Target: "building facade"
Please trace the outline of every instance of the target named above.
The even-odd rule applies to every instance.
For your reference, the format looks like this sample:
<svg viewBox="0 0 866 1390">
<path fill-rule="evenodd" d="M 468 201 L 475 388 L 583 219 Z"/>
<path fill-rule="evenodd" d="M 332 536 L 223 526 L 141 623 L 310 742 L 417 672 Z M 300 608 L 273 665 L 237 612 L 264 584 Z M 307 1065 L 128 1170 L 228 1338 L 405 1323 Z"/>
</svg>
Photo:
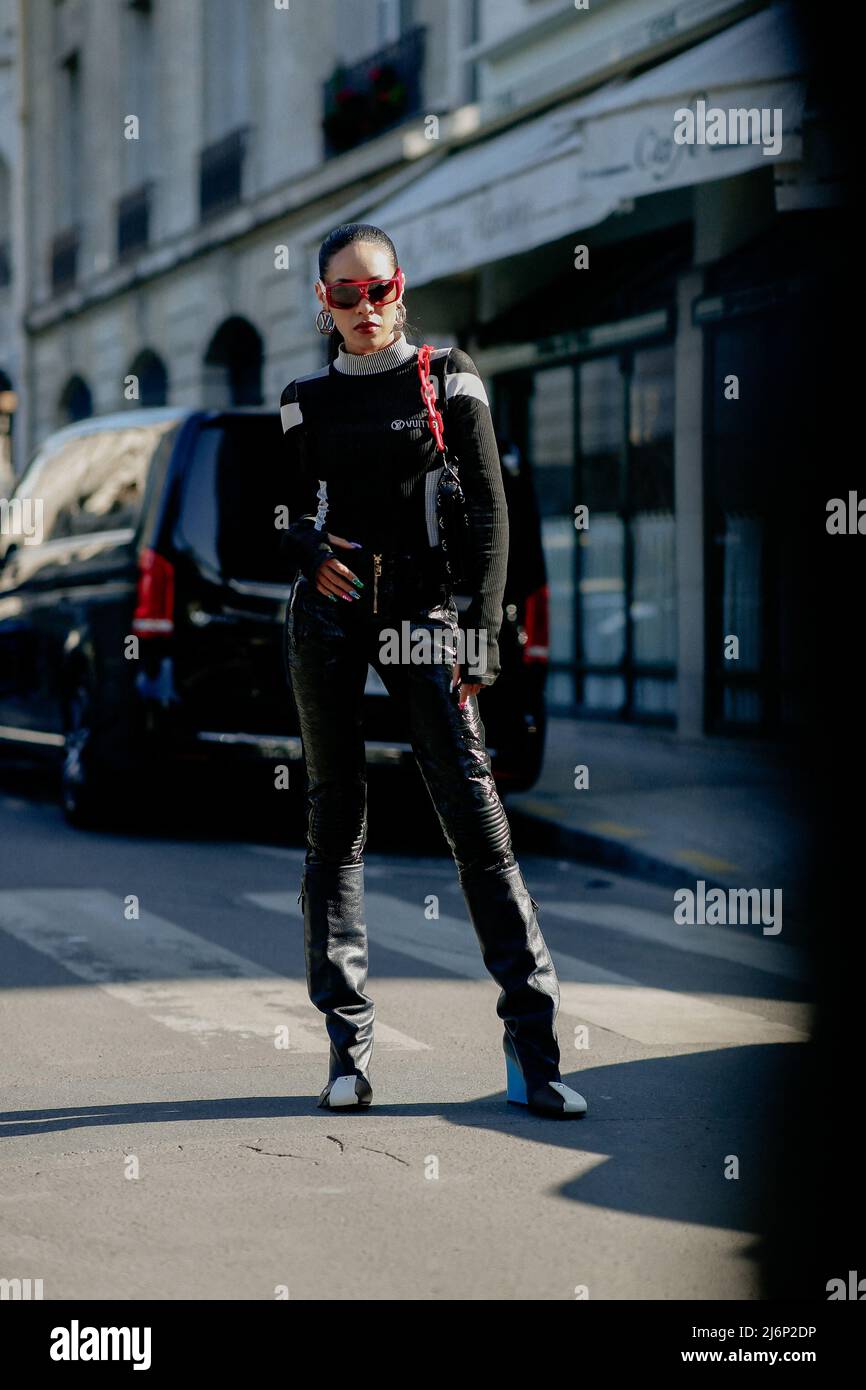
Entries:
<svg viewBox="0 0 866 1390">
<path fill-rule="evenodd" d="M 0 0 L 0 496 L 6 495 L 14 477 L 15 425 L 19 401 L 18 390 L 22 365 L 22 304 L 19 297 L 23 287 L 21 275 L 12 274 L 20 258 L 22 228 L 20 199 L 21 125 L 18 119 L 20 96 L 20 76 L 17 15 L 17 0 Z"/>
<path fill-rule="evenodd" d="M 372 220 L 393 236 L 407 278 L 407 315 L 421 342 L 458 343 L 474 355 L 489 387 L 502 448 L 523 456 L 535 479 L 549 579 L 552 708 L 593 717 L 668 724 L 686 738 L 730 732 L 778 735 L 798 722 L 796 636 L 785 630 L 780 604 L 792 558 L 772 521 L 801 365 L 804 247 L 831 243 L 837 193 L 820 162 L 820 134 L 793 0 L 351 0 L 261 0 L 32 0 L 18 8 L 23 151 L 20 195 L 28 255 L 20 271 L 24 345 L 14 458 L 19 469 L 49 431 L 73 418 L 139 404 L 276 403 L 286 380 L 325 361 L 313 289 L 319 240 L 340 221 Z M 706 111 L 757 111 L 759 125 L 707 140 Z"/>
</svg>

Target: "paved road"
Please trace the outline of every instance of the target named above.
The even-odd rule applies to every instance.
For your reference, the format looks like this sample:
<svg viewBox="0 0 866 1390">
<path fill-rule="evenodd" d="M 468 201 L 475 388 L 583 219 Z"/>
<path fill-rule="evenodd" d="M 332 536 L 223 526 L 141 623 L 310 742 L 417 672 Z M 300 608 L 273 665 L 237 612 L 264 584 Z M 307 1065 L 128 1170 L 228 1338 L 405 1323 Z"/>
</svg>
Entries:
<svg viewBox="0 0 866 1390">
<path fill-rule="evenodd" d="M 271 1299 L 282 1288 L 294 1299 L 573 1299 L 584 1288 L 591 1299 L 759 1298 L 758 1216 L 768 1180 L 765 1147 L 776 1101 L 802 1050 L 810 1022 L 805 964 L 795 947 L 751 929 L 674 925 L 671 892 L 537 855 L 520 858 L 560 974 L 563 1075 L 588 1098 L 589 1114 L 578 1122 L 547 1122 L 505 1102 L 497 987 L 484 970 L 447 850 L 405 827 L 392 843 L 384 817 L 396 804 L 385 795 L 367 862 L 367 915 L 377 1027 L 372 1073 L 376 1106 L 364 1114 L 330 1115 L 314 1105 L 328 1068 L 323 1022 L 306 997 L 298 893 L 302 850 L 251 821 L 249 805 L 213 817 L 202 833 L 189 813 L 159 827 L 90 834 L 70 830 L 39 781 L 5 776 L 0 785 L 0 969 L 3 1047 L 0 1056 L 0 1277 L 42 1278 L 45 1298 Z M 425 918 L 425 897 L 439 897 L 439 920 Z M 125 915 L 134 895 L 140 916 Z"/>
</svg>

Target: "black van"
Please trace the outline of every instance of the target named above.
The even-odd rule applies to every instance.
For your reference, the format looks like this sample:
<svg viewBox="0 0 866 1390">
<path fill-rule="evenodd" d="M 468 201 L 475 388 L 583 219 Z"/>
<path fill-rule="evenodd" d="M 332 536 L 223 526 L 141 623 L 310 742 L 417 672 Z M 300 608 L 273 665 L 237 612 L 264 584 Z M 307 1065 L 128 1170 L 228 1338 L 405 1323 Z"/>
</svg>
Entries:
<svg viewBox="0 0 866 1390">
<path fill-rule="evenodd" d="M 84 824 L 135 794 L 143 779 L 163 778 L 184 765 L 261 761 L 301 766 L 302 748 L 284 661 L 284 618 L 293 583 L 275 516 L 288 503 L 284 442 L 277 411 L 258 409 L 194 410 L 168 407 L 130 410 L 69 425 L 49 438 L 29 464 L 10 498 L 0 501 L 0 757 L 43 754 L 60 760 L 63 807 L 71 822 Z M 512 536 L 499 680 L 482 695 L 482 714 L 494 771 L 501 790 L 529 788 L 538 776 L 544 741 L 544 687 L 547 668 L 547 593 L 537 508 L 525 469 L 503 465 Z M 371 667 L 364 698 L 368 762 L 399 768 L 413 757 L 400 714 Z M 289 775 L 291 785 L 303 787 L 303 776 Z"/>
</svg>

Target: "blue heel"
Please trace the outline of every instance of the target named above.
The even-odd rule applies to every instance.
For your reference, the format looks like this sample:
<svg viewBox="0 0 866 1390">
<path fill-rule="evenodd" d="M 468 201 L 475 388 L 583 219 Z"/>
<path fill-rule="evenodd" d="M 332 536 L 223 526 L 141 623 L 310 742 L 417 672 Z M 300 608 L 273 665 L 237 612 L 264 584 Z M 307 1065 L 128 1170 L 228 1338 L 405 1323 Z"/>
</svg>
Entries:
<svg viewBox="0 0 866 1390">
<path fill-rule="evenodd" d="M 515 1103 L 528 1104 L 527 1090 L 524 1078 L 509 1038 L 506 1033 L 503 1045 L 506 1059 L 507 1099 Z"/>
<path fill-rule="evenodd" d="M 569 1119 L 583 1116 L 587 1110 L 587 1103 L 582 1096 L 559 1079 L 535 1085 L 529 1097 L 525 1078 L 512 1039 L 506 1030 L 503 1039 L 503 1049 L 505 1054 L 507 1083 L 506 1090 L 508 1101 L 525 1105 L 533 1112 L 549 1118 Z"/>
</svg>

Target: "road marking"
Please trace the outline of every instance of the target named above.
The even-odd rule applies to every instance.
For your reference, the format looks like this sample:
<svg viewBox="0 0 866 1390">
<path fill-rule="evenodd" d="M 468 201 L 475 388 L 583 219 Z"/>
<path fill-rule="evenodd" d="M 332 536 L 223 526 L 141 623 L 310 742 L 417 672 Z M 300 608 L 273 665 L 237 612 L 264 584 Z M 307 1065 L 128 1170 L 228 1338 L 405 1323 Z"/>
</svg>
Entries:
<svg viewBox="0 0 866 1390">
<path fill-rule="evenodd" d="M 739 872 L 739 866 L 722 858 L 719 858 L 698 850 L 683 850 L 672 855 L 676 860 L 705 871 L 721 873 L 728 872 Z"/>
<path fill-rule="evenodd" d="M 30 730 L 15 726 L 0 725 L 0 739 L 4 739 L 10 742 L 19 742 L 42 746 L 61 747 L 66 743 L 63 735 L 44 731 Z"/>
<path fill-rule="evenodd" d="M 589 829 L 604 835 L 609 835 L 619 839 L 629 839 L 645 836 L 648 832 L 643 829 L 626 826 L 607 820 L 589 823 Z"/>
<path fill-rule="evenodd" d="M 288 1052 L 321 1053 L 330 1050 L 324 1019 L 309 1001 L 305 983 L 285 977 L 145 910 L 137 921 L 124 920 L 122 898 L 99 888 L 86 889 L 36 889 L 0 892 L 0 928 L 112 997 L 145 1011 L 149 1017 L 172 1030 L 197 1036 L 204 1043 L 216 1036 L 236 1035 L 274 1039 L 277 1026 L 288 1026 Z M 429 1046 L 397 1030 L 376 1017 L 376 1043 L 386 1051 L 427 1050 Z"/>
<path fill-rule="evenodd" d="M 642 986 L 638 981 L 558 950 L 553 953 L 560 984 L 561 999 L 560 1014 L 588 1022 L 648 1045 L 693 1044 L 747 1045 L 804 1041 L 807 1035 L 794 1027 L 765 1017 L 754 1011 L 761 1001 L 749 997 L 746 1009 L 733 1008 L 694 995 Z M 375 971 L 375 952 L 377 945 L 472 980 L 491 980 L 481 958 L 479 946 L 468 918 L 460 919 L 442 913 L 438 920 L 426 920 L 419 905 L 382 892 L 365 892 L 365 914 L 371 946 L 371 968 Z M 298 910 L 293 893 L 271 892 L 244 895 L 259 906 L 284 915 Z"/>
<path fill-rule="evenodd" d="M 468 920 L 462 922 L 448 915 L 440 915 L 439 920 L 426 920 L 420 907 L 415 903 L 410 904 L 400 898 L 366 889 L 365 894 L 365 912 L 371 949 L 371 967 L 375 969 L 374 951 L 379 946 L 470 979 L 490 979 L 481 959 L 478 944 Z M 291 913 L 296 910 L 295 895 L 280 891 L 245 894 L 246 898 L 260 907 L 279 913 Z"/>
<path fill-rule="evenodd" d="M 673 921 L 673 897 L 670 915 L 626 906 L 610 904 L 547 900 L 541 905 L 541 915 L 550 912 L 569 921 L 610 928 L 627 935 L 655 942 L 677 950 L 727 961 L 778 976 L 804 982 L 810 978 L 809 962 L 804 950 L 780 942 L 777 938 L 763 935 L 759 924 L 751 928 L 752 936 L 738 928 L 706 924 L 680 925 Z"/>
<path fill-rule="evenodd" d="M 633 981 L 620 985 L 561 983 L 561 1011 L 647 1045 L 739 1046 L 806 1042 L 809 1035 L 793 1026 L 760 1016 L 752 1009 L 761 1002 L 750 997 L 743 999 L 744 1009 L 733 1008 L 688 994 L 642 986 Z M 562 958 L 557 952 L 556 963 L 560 969 Z"/>
<path fill-rule="evenodd" d="M 533 814 L 550 820 L 557 821 L 561 819 L 561 812 L 559 807 L 550 803 L 522 793 L 519 800 L 514 800 L 519 810 L 527 810 Z"/>
</svg>

